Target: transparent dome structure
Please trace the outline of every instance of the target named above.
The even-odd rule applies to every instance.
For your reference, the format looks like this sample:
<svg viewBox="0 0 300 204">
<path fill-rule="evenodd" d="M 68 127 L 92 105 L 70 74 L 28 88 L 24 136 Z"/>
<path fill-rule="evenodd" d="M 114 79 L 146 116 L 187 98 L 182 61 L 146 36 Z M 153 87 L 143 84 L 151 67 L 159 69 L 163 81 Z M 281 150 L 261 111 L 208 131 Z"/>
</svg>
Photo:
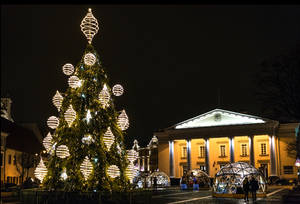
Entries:
<svg viewBox="0 0 300 204">
<path fill-rule="evenodd" d="M 156 181 L 157 187 L 165 187 L 170 186 L 170 179 L 167 174 L 161 171 L 156 171 L 154 172 L 149 176 L 148 177 L 150 184 L 151 187 L 155 187 L 155 179 Z"/>
<path fill-rule="evenodd" d="M 139 174 L 133 178 L 133 184 L 136 185 L 136 188 L 146 188 L 151 186 L 151 183 L 149 179 L 150 174 L 146 172 L 139 172 Z"/>
<path fill-rule="evenodd" d="M 195 183 L 200 185 L 198 186 L 200 187 L 209 187 L 210 185 L 210 181 L 209 177 L 206 172 L 203 171 L 199 169 L 193 169 L 188 171 L 185 178 L 183 176 L 182 179 L 181 177 L 180 184 L 189 183 L 195 179 Z"/>
<path fill-rule="evenodd" d="M 230 194 L 236 194 L 243 193 L 242 188 L 243 182 L 245 178 L 248 178 L 249 182 L 253 176 L 259 183 L 259 188 L 257 192 L 258 194 L 267 192 L 266 191 L 266 184 L 265 179 L 262 173 L 250 164 L 243 162 L 237 162 L 235 163 L 230 163 L 226 165 L 222 168 L 219 171 L 216 175 L 213 186 L 213 190 L 215 193 Z"/>
</svg>

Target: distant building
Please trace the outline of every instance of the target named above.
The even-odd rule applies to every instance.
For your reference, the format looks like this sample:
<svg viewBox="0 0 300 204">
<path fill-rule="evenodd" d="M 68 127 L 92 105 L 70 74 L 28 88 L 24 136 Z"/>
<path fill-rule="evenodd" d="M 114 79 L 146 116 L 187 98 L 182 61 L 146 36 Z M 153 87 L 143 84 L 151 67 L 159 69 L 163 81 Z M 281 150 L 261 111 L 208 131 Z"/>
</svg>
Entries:
<svg viewBox="0 0 300 204">
<path fill-rule="evenodd" d="M 220 109 L 216 109 L 211 111 L 187 120 L 153 134 L 157 137 L 159 142 L 158 149 L 158 166 L 159 170 L 165 172 L 169 177 L 180 178 L 185 170 L 200 168 L 202 170 L 206 171 L 210 177 L 214 177 L 217 172 L 227 163 L 240 161 L 248 163 L 260 169 L 266 177 L 273 176 L 279 176 L 280 178 L 293 179 L 297 178 L 297 168 L 294 166 L 296 158 L 290 155 L 287 149 L 288 143 L 296 142 L 296 135 L 295 130 L 300 123 L 293 123 L 281 124 L 277 121 L 250 115 Z"/>
<path fill-rule="evenodd" d="M 11 114 L 11 99 L 7 98 L 1 98 L 1 184 L 6 183 L 11 183 L 20 184 L 25 180 L 27 176 L 33 178 L 34 162 L 39 159 L 35 154 L 39 154 L 43 148 L 39 139 L 40 135 L 39 129 L 35 129 L 35 131 L 35 132 L 16 123 L 12 121 Z M 33 125 L 34 129 L 37 126 Z"/>
</svg>

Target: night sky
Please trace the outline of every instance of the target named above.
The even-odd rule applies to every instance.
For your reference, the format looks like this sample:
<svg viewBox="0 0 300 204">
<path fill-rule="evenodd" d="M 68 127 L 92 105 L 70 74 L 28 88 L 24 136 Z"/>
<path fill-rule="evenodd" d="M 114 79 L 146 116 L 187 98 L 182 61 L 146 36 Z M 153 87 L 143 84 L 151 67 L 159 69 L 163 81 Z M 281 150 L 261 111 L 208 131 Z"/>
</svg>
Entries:
<svg viewBox="0 0 300 204">
<path fill-rule="evenodd" d="M 250 114 L 261 115 L 260 103 L 255 96 L 255 91 L 258 87 L 254 83 L 255 74 L 259 73 L 261 61 L 284 53 L 295 46 L 300 40 L 300 6 L 286 5 L 254 6 L 248 5 L 240 6 L 230 5 L 224 6 L 216 5 L 59 5 L 1 5 L 1 97 L 9 95 L 12 99 L 12 117 L 16 123 L 33 122 L 40 124 L 44 137 L 47 132 L 46 122 L 49 116 L 58 114 L 52 102 L 52 98 L 57 90 L 63 92 L 68 88 L 67 77 L 62 71 L 62 66 L 66 63 L 77 64 L 81 58 L 88 41 L 80 30 L 80 23 L 90 6 L 101 27 L 94 39 L 93 44 L 100 56 L 100 60 L 107 70 L 111 88 L 116 83 L 122 84 L 125 90 L 125 95 L 116 98 L 118 110 L 125 109 L 130 119 L 130 127 L 125 141 L 131 146 L 134 139 L 138 140 L 141 146 L 147 145 L 154 132 L 216 108 L 221 108 L 233 111 L 245 111 Z M 218 90 L 220 90 L 220 104 L 218 100 Z"/>
</svg>

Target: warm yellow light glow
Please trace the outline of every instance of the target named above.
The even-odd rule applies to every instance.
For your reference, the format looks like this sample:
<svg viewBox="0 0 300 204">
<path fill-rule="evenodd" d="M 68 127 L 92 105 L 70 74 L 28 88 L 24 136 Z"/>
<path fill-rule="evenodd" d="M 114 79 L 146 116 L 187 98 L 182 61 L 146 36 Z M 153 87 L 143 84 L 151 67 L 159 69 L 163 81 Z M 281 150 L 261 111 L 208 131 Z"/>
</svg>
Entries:
<svg viewBox="0 0 300 204">
<path fill-rule="evenodd" d="M 108 167 L 107 172 L 110 177 L 115 178 L 119 176 L 120 176 L 120 172 L 119 168 L 115 165 L 112 165 Z"/>
<path fill-rule="evenodd" d="M 72 88 L 76 88 L 81 86 L 81 83 L 78 77 L 76 76 L 71 76 L 68 81 L 69 86 Z"/>
<path fill-rule="evenodd" d="M 83 136 L 85 137 L 82 138 L 82 142 L 85 144 L 90 145 L 93 141 L 94 143 L 94 139 L 93 139 L 91 134 L 87 134 Z"/>
<path fill-rule="evenodd" d="M 69 126 L 70 127 L 72 123 L 73 123 L 76 118 L 76 112 L 73 108 L 71 104 L 65 113 L 64 112 L 64 117 L 67 122 Z"/>
<path fill-rule="evenodd" d="M 138 156 L 136 151 L 132 149 L 131 150 L 127 150 L 127 158 L 130 162 L 134 162 L 137 158 L 137 156 Z"/>
<path fill-rule="evenodd" d="M 61 178 L 64 180 L 66 180 L 68 176 L 66 172 L 66 168 L 64 168 L 62 173 L 61 174 Z"/>
<path fill-rule="evenodd" d="M 63 68 L 63 73 L 67 75 L 69 75 L 73 74 L 74 70 L 74 66 L 72 64 L 68 63 L 64 65 Z"/>
<path fill-rule="evenodd" d="M 88 124 L 89 122 L 92 117 L 89 109 L 87 112 L 86 119 Z"/>
<path fill-rule="evenodd" d="M 94 36 L 98 31 L 99 30 L 98 23 L 97 19 L 93 16 L 91 9 L 89 8 L 87 15 L 84 18 L 81 23 L 80 28 L 81 26 L 81 31 L 83 32 L 87 39 L 89 44 L 91 44 Z"/>
<path fill-rule="evenodd" d="M 50 131 L 45 138 L 43 140 L 43 144 L 47 152 L 49 153 L 51 149 L 53 141 L 51 140 L 53 139 L 51 133 L 50 135 Z"/>
<path fill-rule="evenodd" d="M 138 172 L 132 162 L 130 162 L 130 163 L 127 167 L 125 171 L 125 173 L 129 179 L 130 181 L 131 184 L 133 180 L 133 179 L 137 174 Z"/>
<path fill-rule="evenodd" d="M 38 179 L 42 182 L 43 182 L 43 180 L 47 173 L 47 169 L 46 166 L 45 166 L 43 161 L 41 157 L 41 159 L 40 162 L 36 168 L 34 172 L 35 177 Z"/>
<path fill-rule="evenodd" d="M 56 155 L 60 158 L 65 158 L 69 156 L 70 156 L 68 147 L 65 145 L 61 145 L 57 147 L 56 151 Z"/>
<path fill-rule="evenodd" d="M 103 140 L 105 144 L 108 149 L 109 151 L 111 146 L 114 142 L 115 138 L 115 137 L 112 132 L 109 126 L 103 137 Z"/>
<path fill-rule="evenodd" d="M 58 110 L 59 112 L 62 104 L 63 98 L 59 92 L 60 91 L 56 91 L 56 93 L 52 99 L 52 101 L 55 107 L 56 106 Z"/>
<path fill-rule="evenodd" d="M 86 55 L 85 53 L 84 59 L 84 63 L 89 66 L 91 66 L 95 64 L 96 60 L 96 59 L 95 55 L 91 53 L 87 53 Z"/>
<path fill-rule="evenodd" d="M 81 171 L 85 179 L 86 180 L 87 180 L 91 173 L 93 168 L 92 164 L 87 156 L 86 156 L 83 162 L 80 167 L 80 171 Z"/>
<path fill-rule="evenodd" d="M 128 129 L 129 125 L 129 120 L 127 115 L 125 111 L 126 110 L 122 110 L 121 114 L 119 115 L 117 123 L 118 125 L 121 129 L 121 130 L 125 130 Z"/>
<path fill-rule="evenodd" d="M 124 91 L 123 87 L 119 84 L 117 84 L 113 86 L 112 91 L 115 96 L 121 96 L 122 95 Z"/>
<path fill-rule="evenodd" d="M 105 108 L 109 106 L 110 96 L 109 92 L 108 91 L 106 84 L 104 84 L 103 88 L 99 94 L 99 98 L 101 105 Z"/>
<path fill-rule="evenodd" d="M 48 118 L 47 123 L 47 124 L 50 128 L 55 129 L 59 126 L 59 119 L 57 117 L 53 116 L 52 116 Z"/>
</svg>

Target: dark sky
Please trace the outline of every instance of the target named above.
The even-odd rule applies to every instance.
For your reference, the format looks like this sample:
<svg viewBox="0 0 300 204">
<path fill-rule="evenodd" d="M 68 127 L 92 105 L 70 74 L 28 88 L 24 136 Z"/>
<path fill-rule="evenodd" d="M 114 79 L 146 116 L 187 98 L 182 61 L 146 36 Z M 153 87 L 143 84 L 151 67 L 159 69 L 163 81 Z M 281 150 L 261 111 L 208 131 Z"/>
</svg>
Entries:
<svg viewBox="0 0 300 204">
<path fill-rule="evenodd" d="M 215 5 L 46 5 L 1 5 L 1 96 L 9 94 L 13 101 L 12 108 L 13 119 L 17 122 L 37 122 L 46 130 L 46 119 L 52 115 L 57 115 L 57 111 L 51 102 L 56 90 L 63 92 L 67 89 L 67 76 L 62 73 L 62 65 L 69 62 L 75 65 L 79 62 L 87 43 L 86 39 L 80 30 L 80 23 L 90 6 L 100 25 L 100 29 L 92 43 L 100 55 L 102 63 L 107 69 L 111 87 L 116 83 L 121 83 L 125 89 L 125 94 L 117 99 L 118 110 L 125 108 L 131 122 L 126 138 L 128 143 L 132 144 L 133 139 L 137 139 L 143 147 L 147 144 L 156 130 L 170 126 L 218 107 L 233 111 L 246 111 L 260 115 L 260 104 L 255 97 L 254 75 L 259 72 L 261 60 L 278 55 L 294 47 L 300 41 L 300 6 L 286 5 L 255 6 Z M 220 91 L 221 105 L 218 106 L 218 88 Z"/>
</svg>

